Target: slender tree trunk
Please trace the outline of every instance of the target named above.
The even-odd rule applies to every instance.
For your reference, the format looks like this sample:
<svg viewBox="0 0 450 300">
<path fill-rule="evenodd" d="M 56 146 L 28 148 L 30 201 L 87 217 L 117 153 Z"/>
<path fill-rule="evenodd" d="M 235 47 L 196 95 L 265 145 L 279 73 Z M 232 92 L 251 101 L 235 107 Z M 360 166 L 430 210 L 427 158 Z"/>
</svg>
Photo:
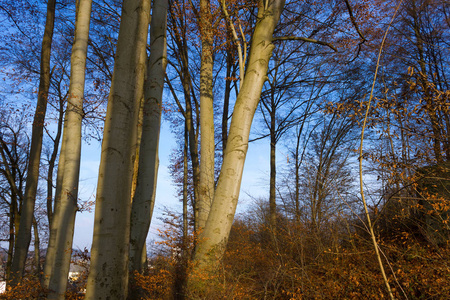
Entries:
<svg viewBox="0 0 450 300">
<path fill-rule="evenodd" d="M 193 181 L 194 199 L 193 203 L 194 217 L 194 231 L 198 233 L 199 225 L 199 209 L 198 205 L 199 193 L 200 171 L 199 163 L 198 146 L 198 141 L 197 136 L 195 132 L 194 122 L 194 118 L 192 108 L 190 90 L 191 92 L 190 83 L 190 77 L 188 73 L 184 78 L 184 84 L 186 107 L 185 114 L 186 122 L 188 130 L 189 138 L 189 150 L 192 164 L 193 174 Z M 187 68 L 185 68 L 185 72 L 189 72 Z M 185 85 L 189 85 L 188 89 Z"/>
<path fill-rule="evenodd" d="M 64 102 L 62 98 L 60 100 L 59 115 L 57 127 L 57 132 L 55 137 L 53 141 L 53 150 L 49 162 L 47 177 L 47 215 L 49 227 L 50 228 L 52 227 L 53 211 L 53 175 L 55 164 L 57 157 L 59 146 L 62 134 L 63 123 L 64 119 Z"/>
<path fill-rule="evenodd" d="M 275 241 L 276 231 L 276 216 L 277 212 L 276 203 L 276 142 L 276 106 L 273 99 L 274 95 L 272 94 L 271 104 L 270 119 L 270 172 L 269 195 L 269 219 L 270 229 Z"/>
<path fill-rule="evenodd" d="M 146 59 L 146 50 L 150 11 L 150 0 L 125 0 L 123 4 L 112 84 L 108 104 L 104 133 L 97 191 L 93 243 L 91 253 L 91 263 L 87 286 L 87 293 L 85 299 L 126 299 L 128 290 L 128 273 L 131 203 L 131 186 L 134 161 L 138 118 L 140 102 L 143 96 L 143 89 Z"/>
<path fill-rule="evenodd" d="M 49 239 L 47 248 L 46 257 L 44 264 L 43 273 L 43 277 L 41 283 L 43 287 L 48 288 L 49 284 L 54 261 L 56 253 L 56 239 L 58 228 L 54 222 L 51 223 L 50 230 Z M 61 195 L 62 183 L 64 172 L 64 163 L 65 159 L 66 141 L 65 143 L 66 136 L 63 135 L 62 139 L 63 139 L 61 146 L 59 157 L 57 173 L 55 194 L 54 201 L 54 211 L 59 211 L 61 203 Z M 64 132 L 66 129 L 67 125 L 68 124 L 64 123 Z M 52 214 L 52 220 L 53 218 L 53 212 Z"/>
<path fill-rule="evenodd" d="M 192 104 L 195 95 L 192 91 L 192 85 L 189 67 L 188 49 L 186 31 L 185 8 L 183 5 L 180 11 L 176 11 L 170 4 L 171 10 L 170 15 L 172 19 L 175 40 L 174 41 L 179 51 L 177 56 L 181 71 L 179 73 L 182 83 L 185 102 L 185 108 L 184 110 L 179 102 L 180 111 L 184 111 L 183 116 L 185 120 L 188 132 L 189 139 L 188 141 L 190 158 L 191 158 L 193 174 L 193 190 L 194 198 L 192 202 L 194 219 L 194 231 L 198 231 L 198 213 L 199 211 L 197 203 L 199 196 L 200 168 L 199 170 L 198 139 L 198 127 L 195 127 L 194 122 L 194 118 Z"/>
<path fill-rule="evenodd" d="M 42 275 L 41 273 L 40 252 L 40 240 L 38 226 L 36 218 L 33 215 L 33 220 L 32 224 L 34 236 L 34 245 L 35 273 L 38 278 Z"/>
<path fill-rule="evenodd" d="M 210 0 L 200 0 L 200 28 L 202 44 L 200 78 L 200 128 L 201 132 L 200 139 L 201 154 L 200 159 L 200 174 L 198 208 L 198 227 L 202 228 L 205 226 L 214 194 L 214 161 L 215 151 L 214 128 L 213 90 L 213 43 L 212 18 L 210 4 Z"/>
<path fill-rule="evenodd" d="M 42 146 L 43 130 L 46 112 L 51 73 L 50 72 L 50 59 L 54 25 L 56 0 L 49 0 L 47 4 L 47 14 L 41 53 L 40 79 L 37 104 L 32 128 L 32 132 L 30 152 L 25 191 L 24 201 L 21 214 L 20 223 L 17 234 L 14 255 L 11 270 L 11 285 L 15 285 L 22 279 L 31 238 L 31 229 L 35 203 L 39 174 L 40 159 Z"/>
<path fill-rule="evenodd" d="M 226 147 L 227 138 L 228 134 L 228 120 L 229 106 L 229 102 L 231 91 L 231 79 L 230 81 L 231 73 L 231 64 L 229 60 L 230 55 L 227 50 L 227 57 L 226 78 L 225 87 L 224 98 L 223 109 L 221 125 L 222 147 L 222 154 Z"/>
<path fill-rule="evenodd" d="M 235 70 L 235 66 L 233 60 L 232 48 L 227 50 L 226 65 L 226 79 L 224 95 L 224 99 L 222 119 L 222 123 L 221 127 L 222 133 L 222 154 L 225 150 L 228 136 L 228 120 L 229 108 L 230 98 L 232 86 L 232 78 L 236 77 Z M 231 34 L 228 35 L 231 36 Z"/>
<path fill-rule="evenodd" d="M 155 0 L 153 3 L 151 24 L 150 31 L 150 57 L 148 61 L 147 72 L 147 77 L 145 83 L 145 93 L 143 121 L 138 176 L 136 191 L 132 204 L 131 217 L 130 242 L 130 271 L 143 272 L 142 259 L 143 251 L 151 221 L 154 206 L 159 162 L 158 153 L 160 130 L 163 91 L 165 71 L 167 63 L 166 42 L 166 36 L 168 0 Z"/>
<path fill-rule="evenodd" d="M 11 189 L 11 194 L 9 208 L 9 231 L 7 259 L 5 273 L 5 277 L 7 281 L 10 280 L 11 273 L 11 269 L 16 231 L 18 227 L 18 220 L 19 216 L 18 211 L 18 198 L 22 198 L 20 192 L 17 187 L 15 179 L 16 177 L 14 170 L 10 170 L 9 164 L 13 165 L 15 163 L 11 161 L 11 156 L 8 154 L 9 162 L 7 156 L 7 151 L 5 142 L 0 138 L 0 155 L 2 159 L 1 163 L 3 164 L 4 168 L 4 172 Z"/>
<path fill-rule="evenodd" d="M 11 199 L 10 215 L 9 230 L 9 236 L 8 243 L 9 241 L 7 256 L 8 254 L 6 265 L 5 274 L 5 278 L 7 281 L 10 279 L 12 260 L 14 248 L 15 234 L 15 218 L 16 212 L 14 211 L 18 208 L 15 207 L 16 205 L 15 193 L 13 191 Z"/>
<path fill-rule="evenodd" d="M 187 125 L 185 120 L 184 140 L 183 155 L 183 244 L 186 250 L 187 246 L 188 230 L 188 138 L 189 140 Z"/>
<path fill-rule="evenodd" d="M 301 129 L 300 132 L 297 132 L 297 137 L 295 151 L 294 157 L 295 159 L 295 191 L 294 195 L 295 211 L 295 215 L 296 225 L 298 226 L 300 223 L 300 155 L 299 155 L 301 135 Z"/>
<path fill-rule="evenodd" d="M 259 1 L 258 19 L 253 36 L 249 62 L 243 83 L 235 105 L 233 116 L 231 122 L 227 145 L 224 154 L 223 162 L 214 198 L 205 228 L 201 234 L 194 257 L 194 266 L 191 274 L 190 283 L 191 288 L 195 286 L 196 275 L 215 270 L 223 254 L 229 235 L 237 204 L 245 159 L 248 147 L 248 141 L 251 125 L 260 97 L 262 88 L 267 76 L 268 63 L 274 47 L 271 41 L 274 30 L 284 6 L 284 0 L 267 1 Z"/>
<path fill-rule="evenodd" d="M 54 214 L 54 227 L 57 228 L 56 234 L 56 238 L 54 239 L 55 255 L 52 261 L 50 278 L 48 287 L 50 291 L 47 299 L 64 299 L 71 258 L 75 219 L 77 209 L 78 189 L 81 149 L 81 135 L 83 112 L 83 105 L 85 78 L 85 70 L 89 33 L 89 29 L 92 0 L 79 0 L 77 7 L 76 21 L 75 26 L 75 34 L 71 58 L 71 74 L 69 90 L 69 94 L 63 138 L 65 150 L 63 163 L 64 167 L 60 197 L 60 204 Z"/>
</svg>

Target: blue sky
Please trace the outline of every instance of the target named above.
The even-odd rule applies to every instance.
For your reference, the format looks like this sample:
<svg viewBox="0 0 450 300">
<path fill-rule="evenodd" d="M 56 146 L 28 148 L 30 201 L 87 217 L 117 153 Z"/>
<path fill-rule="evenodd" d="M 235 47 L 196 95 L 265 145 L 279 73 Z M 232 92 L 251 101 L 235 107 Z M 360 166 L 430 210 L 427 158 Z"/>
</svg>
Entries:
<svg viewBox="0 0 450 300">
<path fill-rule="evenodd" d="M 162 222 L 157 218 L 162 216 L 164 206 L 180 213 L 182 209 L 181 204 L 176 197 L 176 191 L 169 173 L 169 157 L 176 144 L 168 122 L 163 121 L 162 124 L 159 153 L 160 157 L 160 163 L 156 196 L 156 200 L 153 217 L 148 240 L 157 239 L 157 229 L 162 227 Z M 250 195 L 255 198 L 265 197 L 268 193 L 269 167 L 269 145 L 268 140 L 265 139 L 250 143 L 245 165 L 237 213 L 243 212 L 246 206 L 252 203 Z M 83 200 L 95 200 L 95 193 L 100 157 L 101 143 L 93 141 L 89 144 L 84 143 L 82 147 L 81 170 L 80 174 L 79 197 Z M 73 244 L 74 248 L 86 249 L 91 249 L 94 221 L 94 209 L 90 212 L 85 212 L 77 213 L 76 219 L 74 240 Z"/>
</svg>

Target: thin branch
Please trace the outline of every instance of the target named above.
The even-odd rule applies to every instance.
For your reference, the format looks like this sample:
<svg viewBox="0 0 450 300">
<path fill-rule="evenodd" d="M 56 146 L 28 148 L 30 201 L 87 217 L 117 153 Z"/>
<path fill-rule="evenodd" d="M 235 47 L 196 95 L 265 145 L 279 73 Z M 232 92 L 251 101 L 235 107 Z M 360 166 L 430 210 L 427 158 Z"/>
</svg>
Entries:
<svg viewBox="0 0 450 300">
<path fill-rule="evenodd" d="M 247 58 L 243 58 L 243 52 L 233 23 L 229 15 L 226 7 L 225 0 L 222 0 L 221 3 L 222 10 L 229 25 L 233 35 L 234 41 L 238 49 L 238 53 L 240 70 L 240 87 L 241 89 L 244 78 L 244 73 L 245 59 Z M 245 36 L 244 38 L 244 43 L 245 41 Z"/>
<path fill-rule="evenodd" d="M 338 51 L 332 44 L 325 42 L 309 38 L 292 36 L 287 36 L 285 37 L 276 37 L 272 40 L 274 41 L 281 40 L 299 40 L 310 43 L 314 43 L 326 46 L 330 48 L 336 52 L 338 52 Z"/>
<path fill-rule="evenodd" d="M 166 73 L 165 78 L 167 83 L 174 99 L 175 100 L 178 107 L 184 118 L 186 115 L 182 105 L 178 98 L 176 94 L 176 92 L 174 88 L 171 83 L 170 79 L 168 77 Z"/>
<path fill-rule="evenodd" d="M 353 11 L 350 4 L 348 0 L 344 0 L 345 3 L 348 11 L 349 13 L 350 19 L 352 23 L 358 34 L 362 40 L 361 44 L 368 40 L 366 40 L 366 39 L 360 30 L 355 18 L 353 14 Z"/>
<path fill-rule="evenodd" d="M 360 191 L 368 224 L 369 229 L 372 240 L 375 250 L 381 272 L 389 295 L 392 300 L 395 299 L 392 292 L 391 288 L 386 275 L 382 261 L 379 251 L 379 247 L 375 236 L 365 197 L 363 185 L 362 170 L 363 153 L 363 149 L 364 133 L 367 121 L 369 111 L 370 107 L 377 76 L 378 70 L 380 65 L 380 61 L 383 47 L 390 27 L 395 18 L 395 17 L 402 2 L 401 0 L 398 5 L 390 22 L 386 30 L 381 43 L 378 55 L 376 68 L 372 85 L 371 91 L 366 110 L 364 120 L 361 131 L 361 136 L 359 154 L 359 164 L 360 186 Z"/>
</svg>

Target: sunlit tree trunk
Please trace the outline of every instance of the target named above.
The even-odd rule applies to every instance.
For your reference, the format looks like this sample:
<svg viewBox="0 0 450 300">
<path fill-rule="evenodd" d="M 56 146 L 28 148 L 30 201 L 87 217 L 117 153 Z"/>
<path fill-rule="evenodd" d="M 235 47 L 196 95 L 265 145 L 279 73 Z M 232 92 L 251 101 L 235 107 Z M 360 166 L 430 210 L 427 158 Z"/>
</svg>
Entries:
<svg viewBox="0 0 450 300">
<path fill-rule="evenodd" d="M 198 208 L 198 227 L 201 228 L 205 227 L 214 193 L 214 159 L 215 151 L 214 128 L 213 90 L 213 43 L 212 18 L 210 4 L 210 0 L 200 0 L 200 26 L 202 46 L 201 58 L 200 81 L 200 128 L 201 132 L 200 139 L 201 154 L 200 159 L 200 174 Z"/>
<path fill-rule="evenodd" d="M 131 199 L 131 191 L 133 167 L 136 150 L 137 127 L 140 102 L 143 96 L 143 88 L 146 60 L 146 49 L 150 10 L 150 0 L 125 0 L 123 4 L 112 84 L 108 102 L 103 141 L 96 200 L 93 243 L 91 253 L 90 273 L 88 278 L 86 299 L 126 299 L 128 287 L 128 272 L 130 229 Z"/>
<path fill-rule="evenodd" d="M 11 284 L 16 285 L 22 277 L 24 270 L 29 246 L 31 238 L 31 229 L 35 203 L 39 174 L 40 158 L 42 147 L 43 129 L 47 106 L 48 94 L 51 74 L 50 69 L 50 59 L 54 25 L 56 0 L 49 0 L 47 4 L 47 14 L 41 53 L 40 77 L 37 104 L 32 129 L 31 143 L 25 192 L 20 220 L 20 224 L 16 238 L 15 250 L 11 270 Z"/>
<path fill-rule="evenodd" d="M 273 1 L 259 1 L 258 20 L 253 34 L 249 60 L 244 80 L 239 94 L 237 98 L 230 126 L 229 134 L 220 175 L 210 212 L 205 228 L 202 232 L 194 257 L 194 265 L 191 275 L 190 283 L 196 282 L 194 276 L 216 268 L 223 254 L 229 235 L 237 204 L 245 159 L 248 147 L 248 142 L 251 125 L 260 97 L 264 82 L 267 78 L 268 63 L 274 47 L 272 43 L 272 35 L 284 6 L 284 0 L 277 0 Z"/>
<path fill-rule="evenodd" d="M 59 102 L 60 106 L 59 107 L 59 112 L 57 128 L 57 132 L 55 137 L 53 140 L 53 148 L 52 153 L 50 157 L 47 174 L 47 215 L 49 228 L 53 227 L 52 226 L 53 214 L 53 176 L 55 164 L 57 157 L 60 141 L 62 136 L 64 116 L 64 99 L 60 97 Z"/>
<path fill-rule="evenodd" d="M 47 249 L 46 258 L 44 264 L 43 273 L 43 277 L 41 283 L 43 287 L 48 288 L 52 269 L 56 253 L 56 239 L 58 228 L 53 221 L 50 227 L 49 239 Z M 58 164 L 54 202 L 54 211 L 60 210 L 62 182 L 64 173 L 65 150 L 66 148 L 65 136 L 63 136 L 63 140 L 61 144 L 61 147 Z M 64 125 L 64 131 L 66 126 L 66 122 Z M 52 212 L 52 219 L 54 217 Z"/>
<path fill-rule="evenodd" d="M 159 162 L 158 153 L 160 130 L 163 91 L 165 71 L 167 63 L 166 44 L 166 36 L 168 0 L 155 0 L 153 3 L 151 24 L 150 31 L 150 56 L 147 68 L 147 76 L 144 89 L 145 94 L 142 132 L 138 175 L 136 191 L 132 204 L 131 219 L 130 244 L 130 271 L 143 272 L 142 259 L 143 252 L 152 216 L 155 199 L 157 176 Z"/>
<path fill-rule="evenodd" d="M 55 252 L 54 258 L 48 263 L 51 263 L 50 276 L 48 287 L 50 291 L 47 299 L 64 299 L 64 295 L 67 285 L 67 280 L 71 258 L 75 219 L 77 208 L 79 174 L 80 168 L 81 142 L 81 136 L 83 112 L 83 103 L 85 80 L 85 71 L 92 0 L 80 0 L 77 5 L 77 9 L 74 41 L 72 49 L 71 62 L 71 75 L 69 89 L 69 93 L 63 138 L 65 150 L 63 163 L 64 167 L 64 171 L 62 177 L 60 197 L 59 199 L 60 203 L 54 213 L 53 220 L 53 226 L 57 230 L 50 232 L 57 235 L 54 239 L 50 238 L 50 242 L 55 244 L 50 246 Z"/>
</svg>

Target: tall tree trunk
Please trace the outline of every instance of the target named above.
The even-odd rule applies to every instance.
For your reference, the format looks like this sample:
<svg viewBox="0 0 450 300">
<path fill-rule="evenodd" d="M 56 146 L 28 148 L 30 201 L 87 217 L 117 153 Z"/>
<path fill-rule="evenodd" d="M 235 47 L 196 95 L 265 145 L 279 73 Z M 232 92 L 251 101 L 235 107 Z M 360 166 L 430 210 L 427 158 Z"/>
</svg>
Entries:
<svg viewBox="0 0 450 300">
<path fill-rule="evenodd" d="M 245 159 L 248 147 L 248 141 L 251 125 L 260 97 L 262 88 L 267 76 L 268 63 L 274 47 L 272 43 L 272 35 L 284 6 L 284 0 L 277 0 L 273 1 L 259 1 L 258 20 L 254 31 L 249 61 L 242 87 L 237 98 L 231 122 L 227 145 L 224 154 L 223 162 L 214 198 L 205 228 L 201 234 L 194 257 L 194 261 L 190 281 L 190 287 L 195 286 L 195 279 L 193 274 L 199 274 L 214 270 L 218 267 L 218 263 L 222 256 L 228 239 L 237 204 Z"/>
<path fill-rule="evenodd" d="M 143 96 L 143 89 L 146 60 L 146 50 L 150 11 L 150 0 L 125 0 L 123 4 L 113 77 L 108 103 L 104 133 L 97 191 L 93 243 L 91 253 L 91 263 L 87 286 L 86 299 L 126 299 L 128 289 L 128 272 L 130 229 L 131 199 L 131 187 L 137 131 L 137 127 L 140 102 Z"/>
<path fill-rule="evenodd" d="M 54 222 L 51 223 L 50 230 L 49 239 L 47 248 L 46 257 L 44 264 L 43 273 L 43 277 L 41 283 L 43 287 L 48 288 L 54 261 L 56 253 L 56 239 L 58 228 Z M 54 211 L 59 211 L 61 203 L 61 197 L 62 183 L 64 172 L 64 163 L 65 159 L 66 141 L 65 143 L 66 136 L 63 135 L 59 157 L 57 173 L 55 194 L 54 201 Z M 68 124 L 64 123 L 64 132 L 66 129 L 67 125 Z M 52 212 L 52 219 L 54 217 Z"/>
<path fill-rule="evenodd" d="M 194 231 L 198 232 L 199 226 L 198 218 L 199 212 L 198 202 L 199 196 L 200 169 L 199 165 L 198 144 L 197 135 L 195 131 L 194 123 L 194 119 L 191 100 L 191 96 L 190 77 L 188 68 L 184 68 L 184 74 L 183 82 L 186 106 L 185 115 L 189 138 L 189 150 L 192 164 L 193 174 L 193 189 L 194 199 L 193 203 L 194 217 Z"/>
<path fill-rule="evenodd" d="M 210 4 L 210 0 L 200 0 L 200 27 L 202 48 L 201 57 L 200 82 L 200 128 L 201 132 L 200 139 L 201 154 L 200 159 L 200 174 L 198 208 L 198 227 L 202 228 L 205 226 L 214 194 L 214 161 L 215 151 L 214 128 L 213 90 L 213 43 L 212 18 Z"/>
<path fill-rule="evenodd" d="M 47 215 L 49 228 L 52 228 L 53 212 L 54 212 L 53 207 L 53 175 L 55 164 L 57 157 L 59 146 L 62 134 L 63 123 L 64 119 L 64 99 L 60 97 L 59 118 L 58 116 L 57 132 L 55 137 L 53 140 L 53 150 L 49 162 L 47 177 Z"/>
<path fill-rule="evenodd" d="M 158 153 L 160 131 L 162 100 L 165 71 L 167 63 L 166 42 L 166 36 L 168 0 L 155 0 L 153 4 L 150 31 L 150 57 L 148 61 L 147 72 L 147 76 L 144 89 L 145 93 L 143 121 L 138 175 L 136 191 L 132 204 L 131 217 L 130 242 L 130 271 L 143 272 L 142 259 L 143 252 L 151 221 L 154 206 L 159 162 Z"/>
<path fill-rule="evenodd" d="M 31 238 L 31 229 L 35 203 L 39 174 L 40 159 L 42 147 L 43 129 L 47 106 L 48 94 L 51 74 L 50 69 L 51 46 L 52 42 L 54 25 L 56 0 L 49 0 L 47 4 L 47 13 L 46 22 L 42 44 L 40 72 L 40 78 L 37 104 L 32 129 L 31 143 L 28 167 L 24 200 L 21 213 L 20 224 L 16 238 L 15 250 L 11 270 L 11 285 L 15 285 L 22 279 Z"/>
<path fill-rule="evenodd" d="M 64 168 L 60 197 L 60 203 L 57 210 L 55 210 L 53 220 L 56 231 L 50 232 L 56 235 L 55 239 L 50 239 L 50 242 L 54 242 L 55 252 L 54 258 L 50 263 L 52 264 L 50 278 L 48 287 L 50 291 L 47 299 L 64 299 L 71 258 L 75 219 L 77 209 L 78 189 L 81 149 L 81 135 L 83 112 L 83 104 L 85 80 L 85 70 L 92 0 L 79 0 L 77 7 L 74 42 L 72 47 L 71 64 L 71 74 L 69 90 L 69 94 L 63 138 L 65 145 L 64 161 L 62 161 Z"/>
</svg>

